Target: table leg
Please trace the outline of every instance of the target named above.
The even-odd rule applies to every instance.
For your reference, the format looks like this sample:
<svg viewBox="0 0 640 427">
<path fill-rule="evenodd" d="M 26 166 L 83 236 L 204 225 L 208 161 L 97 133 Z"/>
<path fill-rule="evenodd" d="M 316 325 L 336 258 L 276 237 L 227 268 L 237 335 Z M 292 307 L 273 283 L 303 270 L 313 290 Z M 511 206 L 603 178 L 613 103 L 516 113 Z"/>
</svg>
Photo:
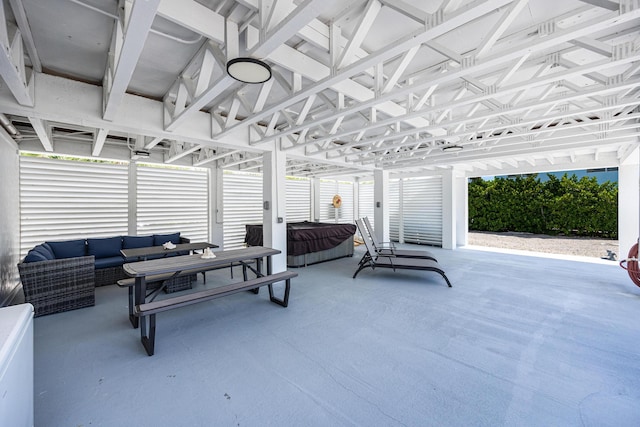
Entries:
<svg viewBox="0 0 640 427">
<path fill-rule="evenodd" d="M 146 277 L 135 277 L 135 288 L 134 299 L 133 304 L 130 303 L 129 309 L 130 321 L 135 329 L 139 327 L 139 318 L 133 314 L 134 306 L 136 306 L 145 303 L 146 293 Z"/>
<path fill-rule="evenodd" d="M 137 326 L 137 317 L 135 317 L 133 313 L 134 303 L 134 292 L 135 286 L 129 286 L 128 291 L 128 299 L 129 303 L 128 305 L 129 315 L 129 319 L 133 327 L 136 328 Z"/>
</svg>

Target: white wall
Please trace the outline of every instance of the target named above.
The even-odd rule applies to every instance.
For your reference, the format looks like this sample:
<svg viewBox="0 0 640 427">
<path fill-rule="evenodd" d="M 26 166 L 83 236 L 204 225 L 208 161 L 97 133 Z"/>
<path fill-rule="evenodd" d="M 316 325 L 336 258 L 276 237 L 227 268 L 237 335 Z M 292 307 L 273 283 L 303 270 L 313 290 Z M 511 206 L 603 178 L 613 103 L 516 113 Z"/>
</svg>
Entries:
<svg viewBox="0 0 640 427">
<path fill-rule="evenodd" d="M 19 197 L 19 159 L 16 148 L 13 143 L 0 139 L 0 183 L 0 225 L 0 306 L 8 305 L 18 284 L 17 264 L 19 260 L 19 245 L 20 239 L 19 232 L 20 228 Z"/>
</svg>

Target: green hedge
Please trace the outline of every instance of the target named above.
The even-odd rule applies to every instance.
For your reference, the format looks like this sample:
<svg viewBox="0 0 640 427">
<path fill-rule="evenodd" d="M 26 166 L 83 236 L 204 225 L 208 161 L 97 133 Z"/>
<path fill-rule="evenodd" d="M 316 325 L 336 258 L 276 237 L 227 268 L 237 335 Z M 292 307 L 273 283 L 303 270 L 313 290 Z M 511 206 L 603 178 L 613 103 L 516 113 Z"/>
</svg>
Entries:
<svg viewBox="0 0 640 427">
<path fill-rule="evenodd" d="M 561 179 L 549 174 L 549 181 L 541 182 L 537 175 L 514 178 L 497 178 L 491 181 L 475 178 L 469 182 L 469 230 L 488 231 L 513 231 L 555 235 L 560 234 L 617 238 L 618 189 L 616 183 L 607 182 L 599 184 L 596 178 L 569 176 L 565 174 Z"/>
</svg>

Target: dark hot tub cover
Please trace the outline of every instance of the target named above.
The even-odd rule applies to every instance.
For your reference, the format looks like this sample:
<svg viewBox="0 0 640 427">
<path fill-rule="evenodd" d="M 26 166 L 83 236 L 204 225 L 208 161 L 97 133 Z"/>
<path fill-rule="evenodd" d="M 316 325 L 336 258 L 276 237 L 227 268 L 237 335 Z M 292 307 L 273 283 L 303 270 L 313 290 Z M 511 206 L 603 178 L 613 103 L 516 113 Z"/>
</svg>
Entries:
<svg viewBox="0 0 640 427">
<path fill-rule="evenodd" d="M 355 234 L 356 228 L 355 224 L 339 224 L 306 222 L 287 223 L 287 255 L 295 256 L 334 248 Z M 250 246 L 262 246 L 263 242 L 262 224 L 256 225 L 246 225 L 245 243 Z"/>
</svg>

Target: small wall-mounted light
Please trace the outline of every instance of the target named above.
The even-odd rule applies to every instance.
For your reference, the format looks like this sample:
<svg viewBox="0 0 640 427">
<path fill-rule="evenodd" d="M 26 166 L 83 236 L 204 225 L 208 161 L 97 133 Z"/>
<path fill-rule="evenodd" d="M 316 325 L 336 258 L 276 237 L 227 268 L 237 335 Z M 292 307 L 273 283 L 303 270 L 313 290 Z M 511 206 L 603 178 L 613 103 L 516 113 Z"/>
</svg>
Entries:
<svg viewBox="0 0 640 427">
<path fill-rule="evenodd" d="M 243 83 L 258 84 L 268 81 L 272 77 L 271 66 L 260 60 L 248 57 L 241 57 L 232 59 L 227 62 L 227 73 L 233 78 Z"/>
</svg>

